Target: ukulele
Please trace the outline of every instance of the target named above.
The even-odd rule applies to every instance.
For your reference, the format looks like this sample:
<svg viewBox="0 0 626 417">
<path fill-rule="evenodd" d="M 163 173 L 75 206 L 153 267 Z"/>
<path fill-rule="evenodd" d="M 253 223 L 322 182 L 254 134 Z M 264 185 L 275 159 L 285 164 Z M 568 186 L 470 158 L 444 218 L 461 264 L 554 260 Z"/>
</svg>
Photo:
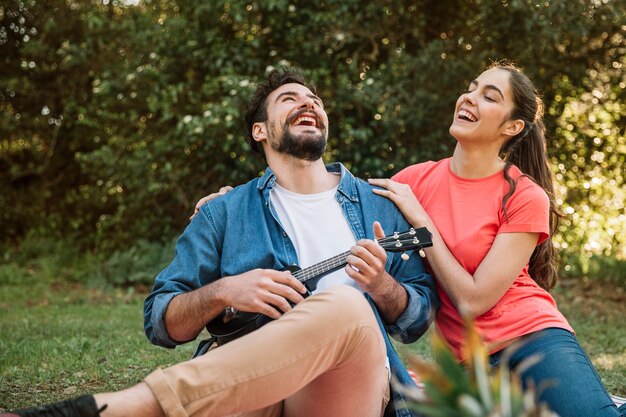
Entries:
<svg viewBox="0 0 626 417">
<path fill-rule="evenodd" d="M 206 328 L 213 338 L 221 345 L 256 330 L 273 319 L 260 313 L 238 311 L 231 307 L 227 307 L 223 312 L 207 324 Z M 421 257 L 425 256 L 423 248 L 432 246 L 432 236 L 426 227 L 416 229 L 412 228 L 402 233 L 397 232 L 376 241 L 379 245 L 389 252 L 403 252 L 402 259 L 408 260 L 409 256 L 405 251 L 418 250 Z M 303 269 L 295 265 L 291 265 L 283 269 L 291 271 L 293 276 L 305 285 L 308 291 L 307 296 L 315 289 L 319 280 L 326 275 L 344 267 L 347 263 L 346 259 L 351 252 L 347 251 Z"/>
</svg>

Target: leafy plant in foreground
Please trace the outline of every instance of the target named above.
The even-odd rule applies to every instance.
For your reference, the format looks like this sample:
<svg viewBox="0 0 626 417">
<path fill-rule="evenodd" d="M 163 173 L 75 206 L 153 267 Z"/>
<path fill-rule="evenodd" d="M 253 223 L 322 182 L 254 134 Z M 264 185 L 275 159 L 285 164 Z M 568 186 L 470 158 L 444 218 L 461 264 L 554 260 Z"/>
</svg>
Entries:
<svg viewBox="0 0 626 417">
<path fill-rule="evenodd" d="M 555 413 L 549 410 L 545 404 L 537 404 L 534 387 L 523 390 L 518 374 L 542 359 L 536 355 L 524 361 L 513 371 L 508 368 L 507 362 L 515 346 L 508 347 L 503 356 L 502 366 L 491 370 L 488 361 L 488 350 L 474 326 L 468 320 L 466 342 L 463 353 L 467 360 L 464 364 L 458 363 L 450 349 L 440 335 L 433 331 L 432 342 L 433 362 L 426 361 L 416 356 L 407 358 L 408 364 L 419 376 L 423 383 L 422 387 L 410 387 L 404 386 L 400 388 L 407 398 L 410 409 L 429 417 L 557 417 Z"/>
</svg>

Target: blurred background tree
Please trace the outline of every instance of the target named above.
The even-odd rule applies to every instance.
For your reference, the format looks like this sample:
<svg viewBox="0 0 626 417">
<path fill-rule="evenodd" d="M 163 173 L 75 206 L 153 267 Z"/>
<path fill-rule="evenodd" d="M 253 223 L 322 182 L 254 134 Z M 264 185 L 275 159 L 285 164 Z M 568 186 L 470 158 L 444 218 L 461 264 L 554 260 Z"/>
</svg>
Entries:
<svg viewBox="0 0 626 417">
<path fill-rule="evenodd" d="M 130 1 L 112 0 L 6 0 L 0 8 L 0 243 L 6 259 L 27 241 L 41 238 L 58 240 L 83 251 L 103 253 L 123 252 L 146 242 L 170 242 L 183 229 L 197 199 L 225 184 L 237 184 L 259 174 L 266 164 L 245 145 L 242 122 L 246 103 L 255 83 L 272 68 L 292 65 L 301 68 L 318 86 L 328 108 L 331 129 L 327 160 L 342 160 L 359 176 L 389 176 L 406 165 L 451 154 L 455 141 L 447 133 L 456 97 L 490 61 L 507 58 L 522 66 L 541 91 L 546 102 L 549 149 L 565 219 L 557 243 L 561 248 L 564 274 L 602 276 L 626 285 L 625 142 L 626 0 L 501 0 L 486 1 L 326 0 L 315 2 L 299 0 Z"/>
</svg>

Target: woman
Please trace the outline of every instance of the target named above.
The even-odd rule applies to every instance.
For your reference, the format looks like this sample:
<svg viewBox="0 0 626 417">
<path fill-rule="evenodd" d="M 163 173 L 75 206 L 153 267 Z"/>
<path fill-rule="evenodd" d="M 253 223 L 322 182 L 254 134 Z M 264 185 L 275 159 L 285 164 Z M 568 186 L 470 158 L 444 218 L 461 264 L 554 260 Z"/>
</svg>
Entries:
<svg viewBox="0 0 626 417">
<path fill-rule="evenodd" d="M 491 365 L 498 366 L 504 348 L 517 341 L 523 342 L 507 363 L 511 369 L 531 355 L 539 354 L 543 360 L 522 372 L 523 385 L 535 384 L 539 398 L 562 417 L 575 416 L 626 416 L 626 405 L 618 410 L 604 388 L 590 361 L 575 337 L 572 329 L 548 292 L 558 280 L 550 234 L 555 231 L 558 219 L 542 121 L 543 107 L 535 87 L 519 69 L 510 64 L 495 64 L 475 79 L 457 101 L 453 120 L 449 130 L 457 143 L 452 157 L 436 162 L 427 162 L 407 167 L 391 179 L 371 179 L 370 183 L 384 188 L 374 192 L 392 199 L 414 227 L 427 227 L 433 234 L 433 246 L 426 249 L 427 259 L 437 281 L 442 306 L 436 320 L 438 329 L 461 361 L 464 330 L 462 316 L 472 318 L 489 347 Z"/>
</svg>

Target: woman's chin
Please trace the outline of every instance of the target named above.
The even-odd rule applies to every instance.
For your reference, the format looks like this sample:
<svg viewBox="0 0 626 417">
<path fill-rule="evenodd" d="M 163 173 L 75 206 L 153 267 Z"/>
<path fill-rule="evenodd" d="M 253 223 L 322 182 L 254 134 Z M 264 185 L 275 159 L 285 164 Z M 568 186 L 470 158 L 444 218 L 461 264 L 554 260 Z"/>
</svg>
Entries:
<svg viewBox="0 0 626 417">
<path fill-rule="evenodd" d="M 468 134 L 467 129 L 465 129 L 461 126 L 459 126 L 453 122 L 449 128 L 449 132 L 451 136 L 457 140 L 461 139 L 462 138 Z"/>
</svg>

